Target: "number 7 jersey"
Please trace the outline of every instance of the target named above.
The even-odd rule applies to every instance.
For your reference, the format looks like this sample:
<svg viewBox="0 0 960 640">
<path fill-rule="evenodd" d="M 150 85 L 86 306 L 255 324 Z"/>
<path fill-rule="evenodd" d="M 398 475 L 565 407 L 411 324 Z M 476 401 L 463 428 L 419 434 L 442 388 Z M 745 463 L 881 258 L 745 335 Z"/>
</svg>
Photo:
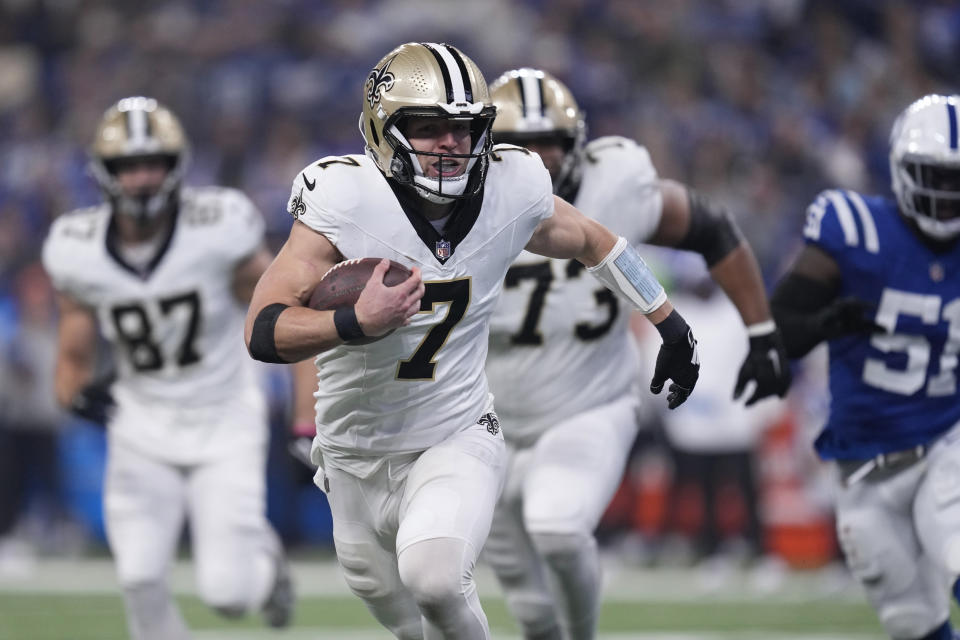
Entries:
<svg viewBox="0 0 960 640">
<path fill-rule="evenodd" d="M 420 268 L 426 292 L 410 324 L 375 342 L 362 346 L 339 346 L 316 356 L 319 384 L 316 394 L 317 436 L 315 443 L 328 456 L 348 457 L 422 451 L 477 422 L 490 409 L 488 385 L 484 373 L 489 318 L 502 287 L 503 278 L 512 260 L 522 251 L 540 222 L 553 214 L 553 198 L 549 176 L 538 156 L 519 148 L 498 148 L 492 155 L 482 195 L 462 203 L 441 234 L 415 212 L 406 213 L 391 186 L 369 158 L 360 155 L 326 158 L 307 167 L 295 180 L 287 210 L 308 227 L 325 236 L 346 259 L 369 257 L 389 258 L 407 266 Z"/>
<path fill-rule="evenodd" d="M 43 250 L 43 263 L 57 290 L 94 311 L 101 332 L 111 345 L 118 377 L 112 389 L 118 403 L 130 402 L 161 407 L 214 407 L 225 399 L 257 390 L 251 361 L 241 342 L 245 310 L 231 293 L 235 267 L 262 244 L 264 224 L 259 212 L 243 194 L 230 188 L 184 188 L 172 230 L 149 267 L 141 272 L 122 260 L 112 241 L 111 214 L 107 204 L 80 210 L 58 217 L 50 231 Z"/>
<path fill-rule="evenodd" d="M 960 403 L 956 380 L 960 334 L 960 252 L 955 248 L 939 254 L 925 245 L 900 216 L 895 201 L 879 197 L 865 197 L 853 191 L 824 191 L 808 209 L 804 232 L 805 242 L 828 253 L 838 264 L 841 275 L 840 297 L 853 296 L 866 302 L 872 309 L 872 319 L 887 330 L 880 334 L 847 336 L 829 341 L 831 406 L 828 421 L 815 446 L 823 458 L 859 459 L 928 443 L 960 421 Z"/>
</svg>

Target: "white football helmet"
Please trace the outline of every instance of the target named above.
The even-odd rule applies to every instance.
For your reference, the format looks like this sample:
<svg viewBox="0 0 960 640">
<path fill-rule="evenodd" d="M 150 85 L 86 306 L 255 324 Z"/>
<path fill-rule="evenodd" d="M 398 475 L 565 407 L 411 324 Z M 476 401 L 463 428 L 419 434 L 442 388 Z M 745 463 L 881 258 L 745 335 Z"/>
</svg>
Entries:
<svg viewBox="0 0 960 640">
<path fill-rule="evenodd" d="M 522 146 L 535 141 L 555 141 L 561 145 L 565 153 L 564 160 L 554 182 L 554 192 L 564 196 L 566 190 L 575 188 L 579 181 L 580 168 L 586 136 L 586 126 L 584 116 L 570 90 L 561 82 L 545 71 L 529 68 L 521 68 L 503 73 L 490 86 L 492 100 L 497 109 L 497 117 L 493 128 L 494 142 Z"/>
<path fill-rule="evenodd" d="M 496 112 L 491 102 L 486 81 L 475 63 L 453 46 L 433 43 L 407 43 L 396 48 L 379 61 L 365 81 L 363 107 L 359 125 L 365 141 L 367 153 L 387 177 L 414 188 L 417 194 L 431 202 L 444 203 L 476 194 L 481 189 L 486 174 L 492 142 L 490 131 Z M 471 129 L 471 152 L 467 154 L 447 154 L 415 151 L 403 133 L 405 117 L 420 116 L 469 121 Z M 432 178 L 424 175 L 417 155 L 453 158 L 469 158 L 465 172 L 461 176 Z"/>
<path fill-rule="evenodd" d="M 189 157 L 189 146 L 179 121 L 171 111 L 152 98 L 137 96 L 122 99 L 106 111 L 97 128 L 90 150 L 90 170 L 116 211 L 142 222 L 153 219 L 176 200 Z M 121 160 L 152 157 L 166 158 L 170 168 L 166 178 L 158 191 L 146 198 L 134 198 L 124 193 L 115 175 L 116 163 Z"/>
<path fill-rule="evenodd" d="M 924 234 L 936 240 L 945 241 L 960 235 L 960 129 L 958 113 L 960 109 L 960 96 L 927 95 L 911 104 L 896 120 L 891 133 L 890 165 L 893 189 L 903 214 L 913 219 Z"/>
</svg>

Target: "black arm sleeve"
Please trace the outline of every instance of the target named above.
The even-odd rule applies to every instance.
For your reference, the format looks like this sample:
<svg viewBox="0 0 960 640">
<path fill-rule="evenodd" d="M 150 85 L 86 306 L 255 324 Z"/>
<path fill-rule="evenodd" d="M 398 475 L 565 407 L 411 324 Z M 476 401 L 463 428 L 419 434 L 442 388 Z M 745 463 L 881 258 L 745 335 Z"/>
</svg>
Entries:
<svg viewBox="0 0 960 640">
<path fill-rule="evenodd" d="M 801 358 L 826 337 L 816 314 L 833 301 L 838 293 L 838 286 L 789 272 L 781 281 L 775 290 L 770 300 L 772 314 L 781 332 L 788 358 Z"/>
<path fill-rule="evenodd" d="M 676 248 L 699 252 L 703 256 L 708 267 L 712 267 L 739 246 L 743 240 L 742 233 L 726 210 L 712 203 L 693 189 L 687 188 L 690 216 L 689 227 L 686 234 Z"/>
<path fill-rule="evenodd" d="M 274 303 L 266 306 L 259 312 L 253 324 L 248 351 L 253 358 L 260 361 L 271 363 L 289 363 L 280 357 L 276 349 L 274 332 L 278 316 L 289 306 L 281 303 Z"/>
</svg>

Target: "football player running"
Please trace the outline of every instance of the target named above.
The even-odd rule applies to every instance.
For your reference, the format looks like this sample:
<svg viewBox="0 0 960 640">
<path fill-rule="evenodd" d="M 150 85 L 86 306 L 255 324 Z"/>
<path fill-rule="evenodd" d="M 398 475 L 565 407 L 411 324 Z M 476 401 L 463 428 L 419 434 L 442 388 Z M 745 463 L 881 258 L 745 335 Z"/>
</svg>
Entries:
<svg viewBox="0 0 960 640">
<path fill-rule="evenodd" d="M 289 238 L 256 287 L 247 320 L 246 335 L 251 354 L 264 361 L 291 362 L 315 356 L 318 373 L 314 461 L 320 465 L 315 480 L 327 493 L 333 516 L 336 551 L 346 580 L 379 621 L 398 638 L 477 640 L 491 637 L 472 573 L 489 528 L 505 468 L 504 440 L 484 373 L 489 321 L 509 265 L 522 250 L 581 261 L 603 282 L 633 302 L 664 335 L 655 373 L 660 386 L 672 379 L 667 402 L 674 407 L 685 401 L 697 379 L 699 366 L 694 337 L 638 254 L 627 243 L 552 193 L 549 174 L 537 155 L 513 146 L 492 147 L 490 131 L 496 114 L 482 73 L 460 50 L 445 44 L 407 43 L 388 53 L 366 78 L 360 124 L 367 154 L 329 157 L 309 165 L 295 178 L 288 209 L 295 218 Z M 340 260 L 371 256 L 392 259 L 412 267 L 410 279 L 389 289 L 382 284 L 386 260 L 375 270 L 354 307 L 325 312 L 304 306 L 323 274 Z M 362 336 L 385 337 L 361 346 L 343 344 Z"/>
<path fill-rule="evenodd" d="M 790 357 L 801 357 L 819 342 L 828 342 L 831 405 L 827 422 L 814 444 L 820 456 L 837 464 L 837 533 L 851 572 L 860 580 L 888 635 L 897 640 L 949 640 L 955 636 L 949 621 L 949 590 L 960 572 L 960 408 L 956 378 L 960 340 L 960 176 L 960 144 L 957 125 L 960 96 L 927 95 L 913 103 L 895 120 L 890 139 L 890 165 L 894 199 L 842 190 L 825 191 L 807 208 L 803 250 L 775 291 L 771 302 Z"/>
<path fill-rule="evenodd" d="M 507 478 L 484 553 L 504 589 L 508 606 L 529 639 L 553 640 L 565 636 L 577 640 L 595 637 L 600 594 L 600 564 L 593 532 L 620 481 L 637 429 L 639 358 L 629 326 L 630 310 L 615 296 L 586 277 L 579 261 L 546 258 L 524 251 L 507 272 L 504 293 L 494 311 L 486 370 L 505 430 L 508 453 Z M 699 252 L 747 325 L 750 351 L 731 390 L 736 399 L 751 385 L 747 406 L 769 395 L 784 396 L 791 380 L 779 334 L 772 320 L 756 259 L 731 217 L 679 182 L 659 179 L 646 149 L 626 137 L 601 137 L 585 145 L 585 117 L 567 87 L 547 72 L 527 68 L 506 72 L 491 84 L 491 94 L 498 111 L 493 129 L 494 141 L 520 145 L 539 154 L 551 175 L 554 192 L 606 226 L 622 234 L 631 244 L 649 243 Z"/>
<path fill-rule="evenodd" d="M 60 314 L 55 388 L 58 400 L 81 416 L 107 424 L 108 457 L 105 475 L 104 508 L 107 533 L 124 599 L 130 635 L 135 640 L 180 640 L 191 637 L 168 588 L 167 577 L 185 519 L 189 520 L 199 596 L 218 613 L 233 617 L 261 608 L 270 626 L 286 626 L 291 615 L 292 591 L 283 551 L 265 516 L 265 469 L 268 432 L 265 400 L 241 341 L 244 313 L 255 283 L 272 258 L 263 245 L 264 222 L 246 196 L 232 189 L 180 187 L 188 157 L 188 143 L 176 115 L 150 97 L 120 99 L 101 119 L 91 147 L 91 169 L 105 196 L 104 204 L 59 217 L 53 224 L 43 249 L 43 262 L 58 291 Z M 93 379 L 98 331 L 111 343 L 115 382 Z"/>
</svg>

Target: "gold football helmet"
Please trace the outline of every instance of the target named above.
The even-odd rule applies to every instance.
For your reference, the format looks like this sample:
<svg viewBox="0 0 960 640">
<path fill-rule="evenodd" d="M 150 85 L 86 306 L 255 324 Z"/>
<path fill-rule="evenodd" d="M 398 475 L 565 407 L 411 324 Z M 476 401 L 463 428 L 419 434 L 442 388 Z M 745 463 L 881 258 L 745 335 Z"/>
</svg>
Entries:
<svg viewBox="0 0 960 640">
<path fill-rule="evenodd" d="M 90 151 L 92 173 L 116 211 L 144 222 L 154 218 L 177 198 L 189 155 L 189 146 L 179 121 L 171 111 L 152 98 L 142 97 L 128 97 L 121 100 L 106 111 L 98 125 Z M 156 193 L 145 197 L 135 197 L 125 194 L 116 178 L 116 167 L 124 161 L 140 158 L 161 158 L 168 161 L 169 169 L 166 179 Z"/>
<path fill-rule="evenodd" d="M 421 196 L 433 202 L 443 203 L 476 194 L 482 186 L 486 173 L 492 144 L 490 131 L 496 112 L 492 105 L 486 81 L 475 63 L 453 46 L 433 43 L 407 43 L 396 48 L 379 61 L 365 81 L 360 127 L 368 154 L 387 177 L 413 188 Z M 414 151 L 404 134 L 404 119 L 410 116 L 420 116 L 469 121 L 471 130 L 471 150 L 469 154 L 445 154 Z M 465 172 L 461 176 L 430 178 L 424 175 L 417 155 L 456 158 L 469 158 Z"/>
<path fill-rule="evenodd" d="M 525 146 L 533 141 L 559 143 L 564 150 L 565 157 L 558 175 L 554 177 L 554 192 L 560 194 L 579 182 L 580 163 L 586 136 L 586 127 L 583 113 L 569 89 L 552 75 L 544 71 L 528 68 L 521 68 L 503 73 L 490 86 L 492 100 L 497 109 L 497 116 L 493 128 L 495 142 Z"/>
</svg>

